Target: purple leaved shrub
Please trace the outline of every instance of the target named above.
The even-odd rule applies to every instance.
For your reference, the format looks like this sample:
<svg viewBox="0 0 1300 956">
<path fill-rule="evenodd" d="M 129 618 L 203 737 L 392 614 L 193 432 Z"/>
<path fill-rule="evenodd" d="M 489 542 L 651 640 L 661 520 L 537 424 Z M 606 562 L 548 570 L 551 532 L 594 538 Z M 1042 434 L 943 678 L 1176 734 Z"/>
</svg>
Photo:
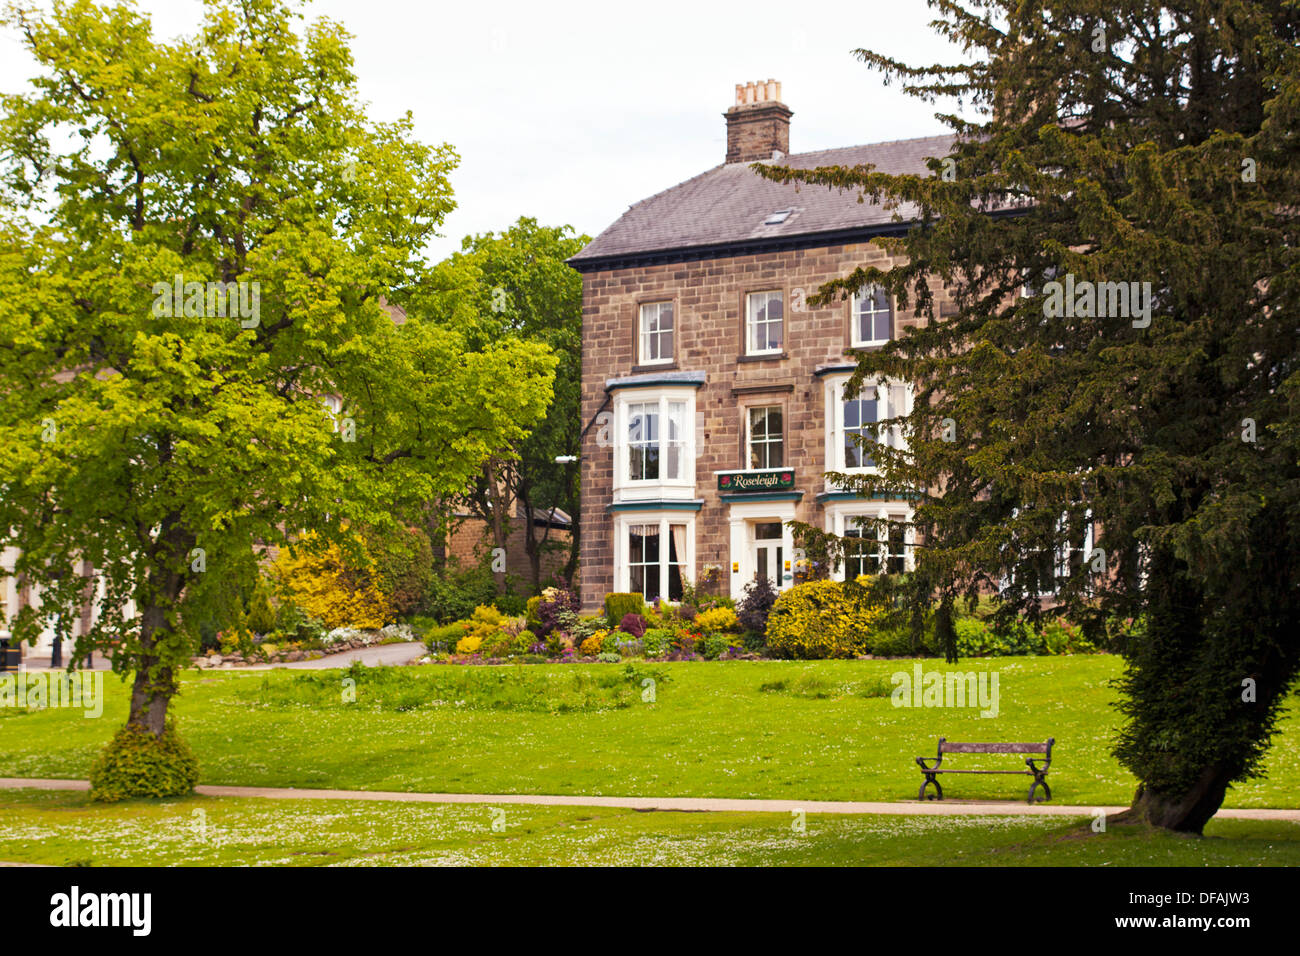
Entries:
<svg viewBox="0 0 1300 956">
<path fill-rule="evenodd" d="M 630 612 L 625 614 L 620 623 L 618 629 L 634 638 L 639 639 L 643 638 L 647 627 L 647 622 L 644 617 L 634 612 Z"/>
</svg>

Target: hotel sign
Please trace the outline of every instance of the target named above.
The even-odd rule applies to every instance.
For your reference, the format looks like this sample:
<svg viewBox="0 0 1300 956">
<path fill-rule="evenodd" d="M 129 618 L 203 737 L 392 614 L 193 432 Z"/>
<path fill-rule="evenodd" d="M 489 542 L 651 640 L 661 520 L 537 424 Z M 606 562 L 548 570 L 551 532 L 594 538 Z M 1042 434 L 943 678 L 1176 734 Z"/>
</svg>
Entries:
<svg viewBox="0 0 1300 956">
<path fill-rule="evenodd" d="M 793 490 L 795 481 L 793 469 L 774 469 L 770 470 L 727 472 L 718 474 L 718 491 L 728 493 L 757 493 Z"/>
</svg>

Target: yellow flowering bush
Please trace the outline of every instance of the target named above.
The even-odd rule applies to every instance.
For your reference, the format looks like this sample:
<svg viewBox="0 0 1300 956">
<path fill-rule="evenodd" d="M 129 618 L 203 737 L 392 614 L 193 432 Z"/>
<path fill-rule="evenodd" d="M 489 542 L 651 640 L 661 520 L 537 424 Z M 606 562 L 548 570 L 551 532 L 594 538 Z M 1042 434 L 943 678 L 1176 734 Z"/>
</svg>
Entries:
<svg viewBox="0 0 1300 956">
<path fill-rule="evenodd" d="M 735 610 L 726 606 L 714 608 L 700 613 L 695 617 L 694 625 L 704 633 L 721 633 L 737 631 L 739 624 Z"/>
<path fill-rule="evenodd" d="M 883 608 L 870 606 L 862 599 L 862 589 L 847 589 L 836 581 L 818 580 L 800 584 L 781 593 L 772 609 L 767 622 L 766 641 L 774 656 L 803 659 L 850 658 L 867 652 L 873 625 L 883 614 Z"/>
<path fill-rule="evenodd" d="M 455 651 L 459 654 L 472 654 L 476 653 L 483 642 L 483 637 L 478 635 L 468 635 L 458 640 Z"/>
<path fill-rule="evenodd" d="M 580 653 L 585 656 L 594 656 L 602 652 L 604 642 L 609 632 L 606 630 L 600 630 L 584 640 L 580 646 Z"/>
<path fill-rule="evenodd" d="M 281 552 L 272 566 L 273 575 L 292 601 L 309 615 L 320 620 L 329 629 L 344 627 L 360 629 L 379 629 L 392 620 L 394 615 L 391 603 L 371 581 L 368 575 L 360 574 L 350 568 L 340 548 L 334 543 L 323 549 L 312 549 L 308 544 L 294 552 L 287 548 Z"/>
</svg>

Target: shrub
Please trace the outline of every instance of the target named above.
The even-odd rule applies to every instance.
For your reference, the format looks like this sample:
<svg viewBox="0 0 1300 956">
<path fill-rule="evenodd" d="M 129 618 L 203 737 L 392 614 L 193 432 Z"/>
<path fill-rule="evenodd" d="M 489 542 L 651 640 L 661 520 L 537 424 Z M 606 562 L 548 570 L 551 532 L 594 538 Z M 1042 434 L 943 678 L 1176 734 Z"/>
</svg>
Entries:
<svg viewBox="0 0 1300 956">
<path fill-rule="evenodd" d="M 514 647 L 516 636 L 513 632 L 502 630 L 490 634 L 484 638 L 478 649 L 478 653 L 482 656 L 496 658 L 508 656 Z"/>
<path fill-rule="evenodd" d="M 567 615 L 577 616 L 580 605 L 578 597 L 570 591 L 556 588 L 548 588 L 543 591 L 537 610 L 538 622 L 537 633 L 541 636 L 548 636 L 561 625 L 561 618 Z"/>
<path fill-rule="evenodd" d="M 618 629 L 635 638 L 641 638 L 644 634 L 647 628 L 647 622 L 645 618 L 639 614 L 630 612 L 622 617 L 618 626 Z"/>
<path fill-rule="evenodd" d="M 275 630 L 276 626 L 276 616 L 268 595 L 266 586 L 259 580 L 257 585 L 249 602 L 248 611 L 245 621 L 245 626 L 255 634 L 265 635 Z"/>
<path fill-rule="evenodd" d="M 706 633 L 724 633 L 736 630 L 739 624 L 736 612 L 729 607 L 721 606 L 712 609 L 703 611 L 697 615 L 694 624 Z"/>
<path fill-rule="evenodd" d="M 604 632 L 605 636 L 602 642 L 601 650 L 604 652 L 621 653 L 622 644 L 636 639 L 618 629 L 612 631 Z"/>
<path fill-rule="evenodd" d="M 602 653 L 604 642 L 608 635 L 607 631 L 599 631 L 594 634 L 583 641 L 580 646 L 580 653 L 585 656 L 594 656 Z"/>
<path fill-rule="evenodd" d="M 519 632 L 513 639 L 510 650 L 513 655 L 520 656 L 530 653 L 535 653 L 534 648 L 537 642 L 536 635 L 531 630 L 525 629 Z"/>
<path fill-rule="evenodd" d="M 427 534 L 418 528 L 402 527 L 391 530 L 368 529 L 365 534 L 366 550 L 373 562 L 375 584 L 388 600 L 395 614 L 402 616 L 410 615 L 425 604 L 433 576 L 433 556 L 431 543 Z"/>
<path fill-rule="evenodd" d="M 463 621 L 450 624 L 433 627 L 425 631 L 424 640 L 429 650 L 435 653 L 448 653 L 454 650 L 461 639 L 466 636 L 466 626 Z"/>
<path fill-rule="evenodd" d="M 488 561 L 483 561 L 476 565 L 465 566 L 452 559 L 436 574 L 431 577 L 425 602 L 428 612 L 442 624 L 469 617 L 476 606 L 493 603 L 497 596 L 497 585 Z"/>
<path fill-rule="evenodd" d="M 671 631 L 661 628 L 652 628 L 646 630 L 641 639 L 646 657 L 657 657 L 664 653 L 668 648 L 673 636 Z"/>
<path fill-rule="evenodd" d="M 876 630 L 869 637 L 870 652 L 874 655 L 884 657 L 906 657 L 919 655 L 926 656 L 933 654 L 933 631 L 923 632 L 920 648 L 914 648 L 910 627 L 898 627 L 887 629 Z"/>
<path fill-rule="evenodd" d="M 603 652 L 597 655 L 597 660 L 601 662 L 612 663 L 616 663 L 621 662 L 622 658 L 620 654 L 616 653 L 609 653 Z"/>
<path fill-rule="evenodd" d="M 496 608 L 508 617 L 517 617 L 522 616 L 526 613 L 527 603 L 523 597 L 512 593 L 500 595 L 493 602 Z"/>
<path fill-rule="evenodd" d="M 489 632 L 500 627 L 504 619 L 504 615 L 494 606 L 487 604 L 476 606 L 470 618 L 470 625 L 472 630 L 479 630 Z"/>
<path fill-rule="evenodd" d="M 737 618 L 740 626 L 747 630 L 761 635 L 765 634 L 769 615 L 778 597 L 768 578 L 761 576 L 746 586 L 743 597 L 737 608 Z"/>
<path fill-rule="evenodd" d="M 322 639 L 327 630 L 322 621 L 313 617 L 293 602 L 286 600 L 277 607 L 273 633 L 286 642 L 298 643 L 313 648 L 322 646 Z"/>
<path fill-rule="evenodd" d="M 467 635 L 459 640 L 456 646 L 456 653 L 461 654 L 474 654 L 478 652 L 484 640 L 480 635 Z"/>
<path fill-rule="evenodd" d="M 704 657 L 709 660 L 716 659 L 731 647 L 735 641 L 728 635 L 717 633 L 705 633 L 696 644 L 696 650 Z"/>
<path fill-rule="evenodd" d="M 297 605 L 331 629 L 346 627 L 377 629 L 394 617 L 394 611 L 389 601 L 373 582 L 368 568 L 359 567 L 344 555 L 338 544 L 323 545 L 308 535 L 298 548 L 283 550 L 271 567 L 275 579 Z"/>
<path fill-rule="evenodd" d="M 849 594 L 839 582 L 818 579 L 797 585 L 781 594 L 769 613 L 766 635 L 767 645 L 776 656 L 804 659 L 843 658 L 855 656 L 867 652 L 873 623 L 881 616 L 881 608 L 871 606 Z"/>
<path fill-rule="evenodd" d="M 639 594 L 626 592 L 614 592 L 606 595 L 604 602 L 605 617 L 611 627 L 619 626 L 624 617 L 629 614 L 636 614 L 644 619 L 647 609 L 643 596 Z"/>
<path fill-rule="evenodd" d="M 1056 655 L 1082 653 L 1093 653 L 1097 650 L 1096 646 L 1083 635 L 1081 627 L 1066 621 L 1054 620 L 1045 624 L 1040 635 L 1048 653 Z"/>
<path fill-rule="evenodd" d="M 198 763 L 191 750 L 179 735 L 173 721 L 168 721 L 162 735 L 156 738 L 148 729 L 129 724 L 120 729 L 96 759 L 90 771 L 91 799 L 100 802 L 114 802 L 133 797 L 155 798 L 179 796 L 191 793 L 199 778 Z"/>
<path fill-rule="evenodd" d="M 527 599 L 525 606 L 525 615 L 526 627 L 535 633 L 541 632 L 541 621 L 538 615 L 538 609 L 543 597 L 539 595 Z"/>
</svg>

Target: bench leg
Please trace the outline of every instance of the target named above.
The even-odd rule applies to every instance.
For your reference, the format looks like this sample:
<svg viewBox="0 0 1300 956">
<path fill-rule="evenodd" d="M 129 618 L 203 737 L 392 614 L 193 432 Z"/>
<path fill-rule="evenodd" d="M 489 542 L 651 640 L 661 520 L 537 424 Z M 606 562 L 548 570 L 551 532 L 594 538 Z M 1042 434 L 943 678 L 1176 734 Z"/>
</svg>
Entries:
<svg viewBox="0 0 1300 956">
<path fill-rule="evenodd" d="M 927 799 L 926 794 L 926 790 L 928 786 L 933 785 L 937 794 L 937 799 L 942 800 L 943 796 L 942 788 L 934 773 L 926 772 L 925 777 L 918 794 L 918 800 L 922 800 Z M 935 799 L 935 795 L 928 798 Z"/>
<path fill-rule="evenodd" d="M 1036 774 L 1035 779 L 1029 790 L 1028 801 L 1031 804 L 1035 802 L 1034 797 L 1034 793 L 1035 789 L 1041 786 L 1044 792 L 1043 800 L 1051 800 L 1051 790 L 1045 779 L 1044 775 Z"/>
</svg>

